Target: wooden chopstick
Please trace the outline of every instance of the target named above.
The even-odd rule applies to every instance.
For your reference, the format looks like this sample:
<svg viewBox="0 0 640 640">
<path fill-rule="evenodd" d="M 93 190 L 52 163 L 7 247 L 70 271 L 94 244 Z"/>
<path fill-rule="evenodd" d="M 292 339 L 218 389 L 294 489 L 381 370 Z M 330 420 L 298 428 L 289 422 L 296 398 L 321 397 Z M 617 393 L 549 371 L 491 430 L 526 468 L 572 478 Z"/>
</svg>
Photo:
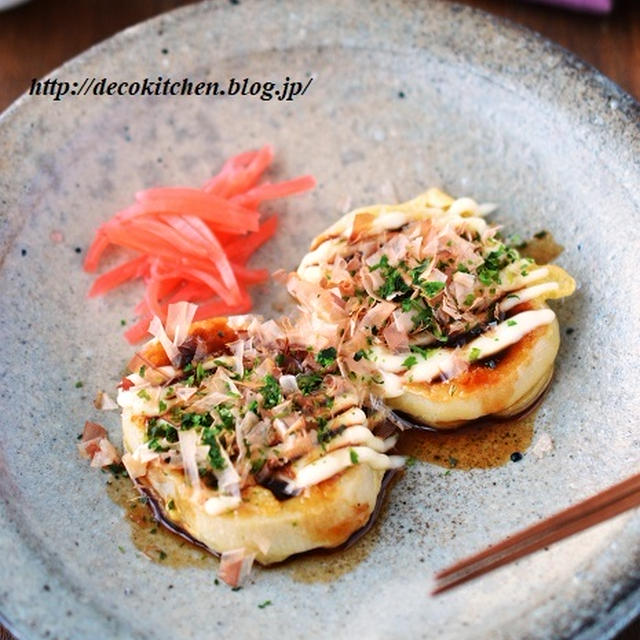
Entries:
<svg viewBox="0 0 640 640">
<path fill-rule="evenodd" d="M 511 562 L 560 540 L 640 505 L 640 473 L 629 478 L 589 498 L 511 536 L 496 545 L 470 556 L 439 572 L 435 576 L 437 583 L 432 595 L 438 594 Z"/>
</svg>

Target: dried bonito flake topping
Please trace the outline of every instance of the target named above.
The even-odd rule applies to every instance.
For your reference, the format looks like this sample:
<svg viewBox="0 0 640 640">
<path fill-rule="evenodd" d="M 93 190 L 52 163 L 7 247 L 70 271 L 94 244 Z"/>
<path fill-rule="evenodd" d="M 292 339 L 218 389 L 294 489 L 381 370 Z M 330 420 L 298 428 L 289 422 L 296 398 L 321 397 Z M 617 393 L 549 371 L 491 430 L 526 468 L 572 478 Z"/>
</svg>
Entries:
<svg viewBox="0 0 640 640">
<path fill-rule="evenodd" d="M 550 308 L 531 309 L 527 314 L 517 314 L 522 303 L 570 295 L 576 286 L 572 278 L 556 265 L 540 266 L 520 255 L 515 242 L 500 236 L 501 226 L 489 224 L 484 218 L 495 205 L 480 205 L 470 198 L 455 199 L 438 189 L 431 189 L 420 196 L 403 204 L 366 207 L 350 212 L 315 239 L 296 272 L 289 275 L 287 283 L 290 293 L 312 314 L 336 325 L 341 336 L 340 352 L 349 371 L 383 386 L 386 396 L 399 395 L 402 382 L 451 379 L 463 373 L 474 361 L 489 357 L 521 339 L 527 333 L 556 319 Z M 401 381 L 387 374 L 402 374 Z"/>
<path fill-rule="evenodd" d="M 363 391 L 339 372 L 336 349 L 322 332 L 309 333 L 309 317 L 304 315 L 297 324 L 288 319 L 264 321 L 258 316 L 241 316 L 228 319 L 227 328 L 235 333 L 233 340 L 221 341 L 211 350 L 192 336 L 177 344 L 174 337 L 158 331 L 158 341 L 172 365 L 156 366 L 144 357 L 137 362 L 148 362 L 127 377 L 129 384 L 120 388 L 117 401 L 127 414 L 144 421 L 144 439 L 125 458 L 124 462 L 136 478 L 144 475 L 144 466 L 156 461 L 181 470 L 197 502 L 205 488 L 208 496 L 202 507 L 211 517 L 233 510 L 240 505 L 244 488 L 256 485 L 275 488 L 285 495 L 296 495 L 360 462 L 376 469 L 386 469 L 402 466 L 403 458 L 385 454 L 396 442 L 395 436 L 383 439 L 374 435 L 368 409 L 363 409 Z M 313 340 L 302 340 L 305 335 L 314 335 Z"/>
<path fill-rule="evenodd" d="M 90 421 L 86 421 L 80 441 L 77 446 L 79 452 L 82 457 L 91 460 L 90 465 L 97 468 L 106 467 L 120 462 L 120 456 L 113 444 L 109 441 L 106 429 L 100 425 Z"/>
</svg>

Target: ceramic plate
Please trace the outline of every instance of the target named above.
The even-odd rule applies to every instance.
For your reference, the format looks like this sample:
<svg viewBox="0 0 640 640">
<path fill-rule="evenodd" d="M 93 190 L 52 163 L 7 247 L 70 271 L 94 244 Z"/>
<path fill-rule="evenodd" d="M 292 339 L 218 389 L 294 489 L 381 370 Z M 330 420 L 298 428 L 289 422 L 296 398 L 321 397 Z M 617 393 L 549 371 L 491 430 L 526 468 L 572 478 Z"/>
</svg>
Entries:
<svg viewBox="0 0 640 640">
<path fill-rule="evenodd" d="M 86 77 L 133 81 L 149 77 L 265 81 L 314 81 L 293 102 L 234 96 L 22 98 L 0 119 L 0 276 L 2 353 L 0 483 L 0 607 L 10 628 L 21 638 L 159 638 L 261 637 L 276 630 L 278 637 L 492 638 L 607 637 L 636 610 L 640 560 L 640 513 L 627 514 L 438 598 L 428 596 L 434 571 L 639 470 L 637 375 L 640 281 L 637 276 L 640 218 L 640 109 L 616 86 L 559 48 L 532 34 L 478 12 L 440 2 L 364 3 L 346 8 L 336 1 L 327 3 L 255 2 L 205 4 L 186 8 L 130 29 L 69 62 L 52 76 L 81 82 Z M 106 477 L 77 458 L 75 438 L 87 418 L 103 421 L 117 442 L 117 414 L 98 414 L 91 405 L 96 390 L 114 390 L 131 350 L 120 333 L 141 290 L 133 286 L 96 301 L 85 298 L 91 279 L 80 267 L 96 226 L 130 201 L 135 190 L 157 184 L 200 185 L 228 155 L 269 142 L 278 150 L 273 179 L 313 172 L 319 183 L 314 192 L 277 205 L 283 228 L 255 260 L 270 268 L 294 266 L 314 234 L 338 217 L 347 198 L 354 206 L 392 197 L 409 198 L 431 185 L 500 204 L 499 220 L 524 235 L 549 228 L 566 249 L 558 261 L 579 280 L 578 293 L 555 307 L 564 330 L 555 380 L 535 419 L 534 442 L 546 433 L 553 441 L 552 452 L 487 470 L 452 471 L 420 462 L 393 487 L 381 522 L 351 555 L 325 557 L 322 572 L 310 562 L 254 572 L 249 585 L 237 592 L 214 584 L 215 561 L 178 568 L 149 560 L 133 543 L 123 511 L 105 492 Z M 267 314 L 279 312 L 287 299 L 272 286 L 257 293 L 257 310 Z"/>
</svg>

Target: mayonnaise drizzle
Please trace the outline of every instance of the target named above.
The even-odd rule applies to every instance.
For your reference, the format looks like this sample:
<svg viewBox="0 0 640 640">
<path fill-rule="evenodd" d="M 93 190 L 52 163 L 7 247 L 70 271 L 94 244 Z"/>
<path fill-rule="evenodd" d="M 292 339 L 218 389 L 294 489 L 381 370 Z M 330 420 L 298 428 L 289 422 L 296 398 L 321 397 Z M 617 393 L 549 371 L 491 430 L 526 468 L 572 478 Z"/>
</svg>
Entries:
<svg viewBox="0 0 640 640">
<path fill-rule="evenodd" d="M 354 426 L 348 428 L 343 432 L 329 441 L 326 445 L 327 451 L 332 451 L 347 446 L 360 445 L 364 445 L 379 453 L 384 453 L 393 447 L 397 441 L 397 436 L 393 436 L 384 440 L 373 435 L 369 428 L 365 426 Z"/>
<path fill-rule="evenodd" d="M 399 211 L 389 211 L 380 214 L 373 220 L 369 229 L 368 230 L 368 234 L 376 234 L 388 230 L 398 229 L 404 225 L 410 220 L 406 213 Z"/>
<path fill-rule="evenodd" d="M 377 470 L 384 470 L 402 467 L 406 459 L 401 456 L 390 456 L 376 452 L 365 446 L 354 446 L 356 447 L 343 448 L 330 452 L 311 463 L 303 466 L 298 463 L 293 465 L 296 476 L 288 485 L 288 491 L 292 493 L 319 483 L 339 473 L 352 465 L 364 463 Z"/>
<path fill-rule="evenodd" d="M 431 382 L 451 367 L 453 358 L 461 358 L 468 363 L 493 355 L 518 342 L 527 334 L 539 327 L 552 323 L 556 315 L 550 308 L 521 312 L 490 329 L 461 348 L 439 348 L 426 358 L 421 354 L 409 352 L 394 354 L 381 345 L 372 347 L 372 359 L 380 369 L 389 375 L 384 376 L 382 386 L 387 397 L 393 397 L 403 382 Z M 408 368 L 405 363 L 411 358 L 415 358 L 418 363 Z"/>
<path fill-rule="evenodd" d="M 468 361 L 484 358 L 495 354 L 509 346 L 518 342 L 527 334 L 541 326 L 551 324 L 555 318 L 555 313 L 549 308 L 522 312 L 504 321 L 466 345 L 464 352 Z"/>
<path fill-rule="evenodd" d="M 207 514 L 213 516 L 219 515 L 237 508 L 241 503 L 242 501 L 240 496 L 217 496 L 207 499 L 204 505 L 204 509 Z"/>
<path fill-rule="evenodd" d="M 556 282 L 547 282 L 520 290 L 519 290 L 517 294 L 513 294 L 501 301 L 499 307 L 501 312 L 506 312 L 523 302 L 531 300 L 551 291 L 555 291 L 559 289 L 559 284 Z"/>
</svg>

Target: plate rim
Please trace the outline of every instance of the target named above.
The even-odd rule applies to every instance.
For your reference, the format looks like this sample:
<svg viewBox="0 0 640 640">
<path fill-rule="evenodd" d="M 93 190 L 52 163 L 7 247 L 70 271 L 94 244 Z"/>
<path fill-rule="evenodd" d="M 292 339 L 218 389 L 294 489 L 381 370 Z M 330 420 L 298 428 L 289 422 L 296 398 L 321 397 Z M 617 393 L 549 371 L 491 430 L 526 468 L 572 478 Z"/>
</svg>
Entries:
<svg viewBox="0 0 640 640">
<path fill-rule="evenodd" d="M 571 68 L 577 72 L 572 78 L 575 83 L 580 84 L 594 97 L 614 99 L 618 102 L 617 110 L 636 131 L 619 129 L 619 133 L 635 152 L 640 151 L 640 102 L 620 86 L 578 55 L 534 30 L 511 19 L 496 15 L 482 9 L 445 0 L 428 0 L 425 6 L 424 0 L 404 0 L 402 4 L 414 6 L 417 11 L 426 11 L 429 4 L 447 7 L 452 13 L 465 14 L 472 20 L 488 21 L 499 32 L 510 32 L 532 46 L 537 54 L 547 51 L 559 55 L 561 61 L 558 66 Z M 221 12 L 232 11 L 234 7 L 212 0 L 204 1 L 172 9 L 130 26 L 85 49 L 46 74 L 43 79 L 73 70 L 73 66 L 85 64 L 104 54 L 115 43 L 125 47 L 142 31 L 150 30 L 167 21 L 175 25 L 183 21 L 187 21 L 201 12 Z M 615 598 L 605 614 L 593 617 L 572 636 L 576 640 L 610 640 L 640 614 L 640 577 L 627 583 L 627 588 Z M 0 132 L 11 127 L 14 119 L 20 118 L 24 110 L 37 103 L 37 97 L 29 95 L 27 90 L 7 107 L 0 115 Z M 4 611 L 0 609 L 0 621 L 16 638 L 43 637 L 44 629 L 30 627 L 26 620 L 18 622 Z M 2 268 L 4 253 L 11 248 L 14 238 L 10 236 L 5 246 L 0 246 L 0 269 Z M 258 6 L 259 0 L 244 0 L 242 4 Z M 382 0 L 375 0 L 373 4 L 382 5 Z M 0 531 L 7 526 L 3 523 L 0 527 Z M 106 624 L 101 631 L 107 631 Z"/>
</svg>

